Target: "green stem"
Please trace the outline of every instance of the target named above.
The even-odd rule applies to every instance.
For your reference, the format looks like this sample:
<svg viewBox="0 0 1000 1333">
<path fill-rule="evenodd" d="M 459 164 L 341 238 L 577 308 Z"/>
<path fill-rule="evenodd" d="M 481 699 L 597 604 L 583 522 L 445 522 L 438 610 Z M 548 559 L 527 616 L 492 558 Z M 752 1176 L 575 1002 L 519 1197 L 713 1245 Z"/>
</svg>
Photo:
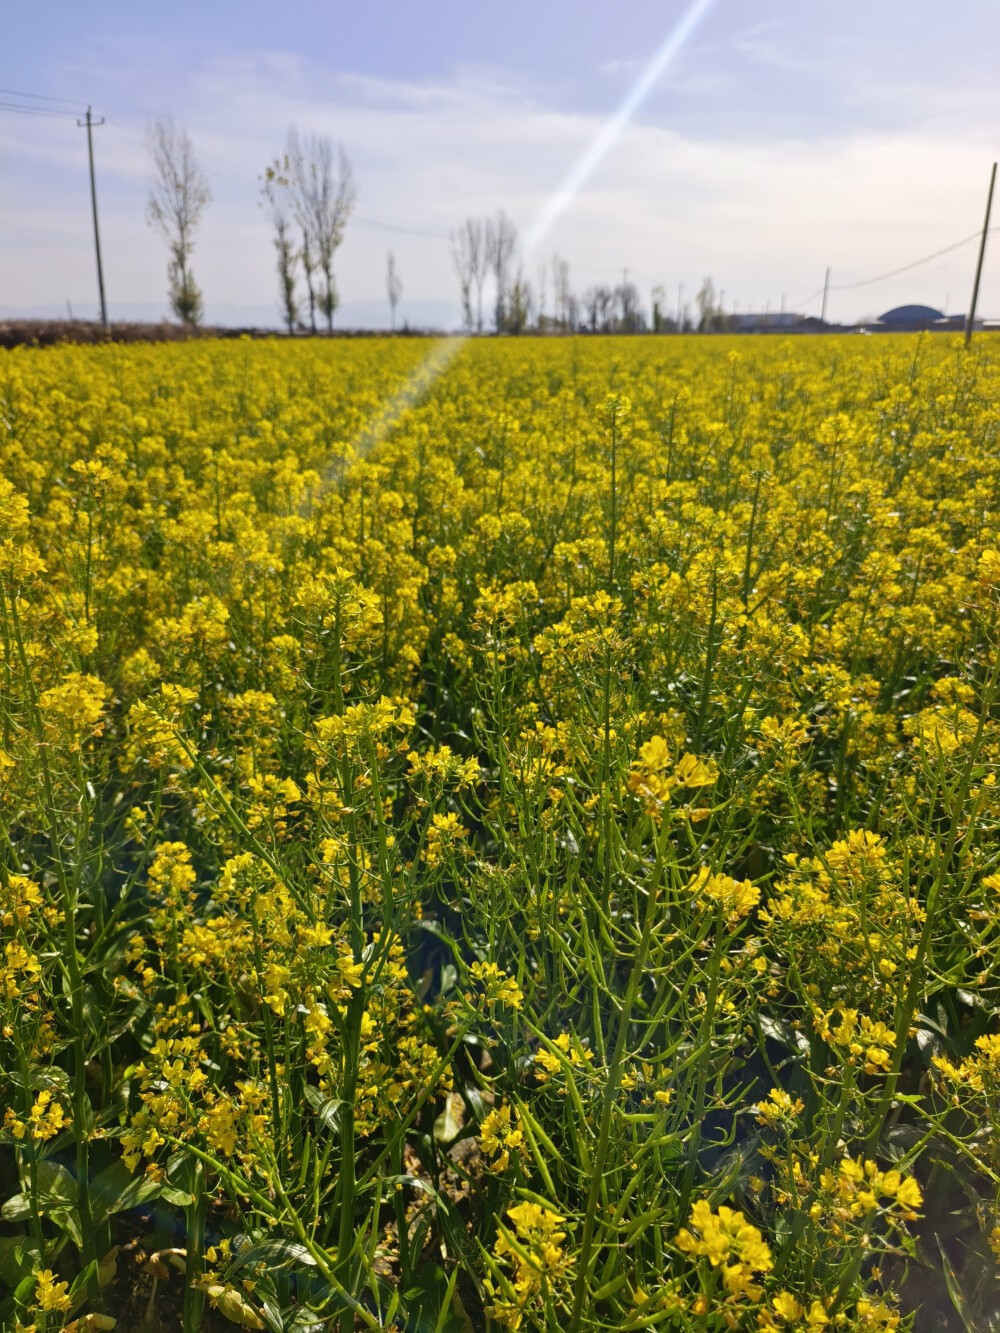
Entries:
<svg viewBox="0 0 1000 1333">
<path fill-rule="evenodd" d="M 725 939 L 721 907 L 717 916 L 714 945 L 709 964 L 709 988 L 697 1044 L 705 1052 L 699 1064 L 698 1080 L 692 1115 L 692 1132 L 688 1150 L 688 1158 L 682 1185 L 678 1214 L 682 1219 L 686 1219 L 702 1138 L 702 1121 L 704 1113 L 708 1074 L 711 1063 L 709 1047 L 718 995 L 719 975 L 722 950 Z"/>
<path fill-rule="evenodd" d="M 605 1086 L 597 1146 L 591 1170 L 579 1259 L 579 1265 L 569 1332 L 578 1333 L 596 1254 L 592 1256 L 598 1202 L 604 1181 L 604 1170 L 608 1152 L 615 1100 L 619 1090 L 631 1013 L 641 982 L 651 935 L 655 906 L 663 873 L 669 821 L 665 816 L 657 839 L 656 862 L 648 888 L 641 936 L 634 958 L 627 989 L 620 1011 L 614 1051 Z"/>
<path fill-rule="evenodd" d="M 191 1192 L 195 1201 L 185 1209 L 186 1235 L 186 1268 L 183 1307 L 183 1333 L 201 1333 L 204 1307 L 204 1290 L 196 1284 L 202 1275 L 205 1237 L 206 1197 L 205 1191 L 206 1177 L 204 1164 L 196 1160 L 192 1165 Z"/>
</svg>

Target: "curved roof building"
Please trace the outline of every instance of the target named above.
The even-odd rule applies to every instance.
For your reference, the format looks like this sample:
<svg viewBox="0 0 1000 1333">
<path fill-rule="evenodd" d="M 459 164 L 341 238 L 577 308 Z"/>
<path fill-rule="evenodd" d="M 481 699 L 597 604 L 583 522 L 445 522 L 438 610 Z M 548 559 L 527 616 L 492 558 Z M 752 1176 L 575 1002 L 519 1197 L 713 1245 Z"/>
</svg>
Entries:
<svg viewBox="0 0 1000 1333">
<path fill-rule="evenodd" d="M 904 327 L 908 328 L 930 326 L 935 322 L 944 318 L 942 312 L 929 306 L 918 304 L 908 304 L 893 308 L 879 317 L 879 323 L 891 327 Z"/>
</svg>

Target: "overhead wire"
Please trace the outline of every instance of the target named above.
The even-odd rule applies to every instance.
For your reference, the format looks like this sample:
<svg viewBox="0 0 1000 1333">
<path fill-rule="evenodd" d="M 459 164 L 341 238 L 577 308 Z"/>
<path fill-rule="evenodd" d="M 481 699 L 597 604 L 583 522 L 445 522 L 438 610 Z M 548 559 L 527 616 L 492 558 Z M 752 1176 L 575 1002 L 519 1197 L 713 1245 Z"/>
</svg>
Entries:
<svg viewBox="0 0 1000 1333">
<path fill-rule="evenodd" d="M 0 111 L 4 111 L 28 116 L 48 118 L 74 118 L 80 113 L 77 111 L 64 110 L 53 108 L 20 106 L 16 104 L 0 100 Z"/>
<path fill-rule="evenodd" d="M 89 105 L 81 100 L 55 97 L 50 95 L 0 88 L 0 99 L 12 97 L 52 104 L 47 106 L 24 106 L 4 100 L 0 100 L 0 112 L 39 117 L 75 117 L 79 111 L 59 108 L 83 108 Z M 826 290 L 836 292 L 851 291 L 883 282 L 961 249 L 975 241 L 982 234 L 978 230 L 962 239 L 911 262 L 875 276 L 849 283 L 831 284 Z M 356 213 L 355 218 L 361 225 L 394 232 L 436 238 L 446 237 L 449 233 L 443 228 L 408 226 Z M 112 132 L 140 139 L 143 133 L 137 127 L 116 118 L 107 125 Z M 217 164 L 213 169 L 216 175 L 244 188 L 257 190 L 256 183 L 221 170 Z M 824 287 L 820 287 L 807 298 L 796 304 L 802 309 L 823 295 Z M 695 14 L 706 7 L 706 0 L 696 1 L 691 12 Z M 218 162 L 215 153 L 202 154 Z M 989 230 L 1000 231 L 1000 225 Z"/>
<path fill-rule="evenodd" d="M 36 101 L 44 101 L 77 107 L 86 107 L 88 103 L 75 99 L 67 99 L 3 88 L 0 88 L 0 96 L 8 96 L 24 98 Z"/>
<path fill-rule="evenodd" d="M 980 229 L 960 240 L 933 252 L 919 259 L 878 275 L 851 283 L 831 284 L 827 290 L 832 292 L 854 290 L 884 281 L 921 266 L 942 256 L 963 248 L 979 238 L 982 234 Z M 807 306 L 823 294 L 824 288 L 820 287 L 810 296 L 797 304 L 801 307 Z M 990 233 L 1000 231 L 1000 225 L 989 229 Z"/>
<path fill-rule="evenodd" d="M 364 226 L 402 234 L 407 234 L 435 239 L 446 239 L 450 232 L 444 228 L 409 226 L 362 214 L 355 214 L 355 221 Z M 213 153 L 202 150 L 200 155 L 210 163 L 213 175 L 255 193 L 259 190 L 258 183 L 243 176 L 238 176 L 220 167 L 222 158 Z M 20 114 L 37 116 L 74 117 L 78 112 L 44 107 L 22 107 L 0 100 L 0 111 L 8 111 Z M 106 128 L 114 135 L 140 142 L 144 139 L 143 131 L 137 126 L 117 117 L 107 117 Z M 59 101 L 73 106 L 86 107 L 86 103 L 72 101 L 68 99 L 45 98 L 38 94 L 20 93 L 0 88 L 0 99 L 4 96 L 31 97 L 40 100 Z"/>
</svg>

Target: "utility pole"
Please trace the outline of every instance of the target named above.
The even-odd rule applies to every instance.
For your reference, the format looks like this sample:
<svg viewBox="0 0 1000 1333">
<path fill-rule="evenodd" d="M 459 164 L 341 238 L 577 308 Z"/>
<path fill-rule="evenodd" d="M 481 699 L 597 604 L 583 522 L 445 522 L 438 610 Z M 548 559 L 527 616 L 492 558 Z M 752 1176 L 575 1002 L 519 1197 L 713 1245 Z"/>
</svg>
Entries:
<svg viewBox="0 0 1000 1333">
<path fill-rule="evenodd" d="M 825 323 L 826 319 L 827 301 L 829 286 L 830 274 L 831 270 L 827 266 L 825 276 L 821 314 L 820 320 Z"/>
<path fill-rule="evenodd" d="M 998 163 L 994 162 L 992 166 L 983 228 L 978 255 L 970 308 L 965 327 L 964 342 L 965 346 L 969 345 L 974 325 L 980 282 L 990 218 L 992 201 Z"/>
<path fill-rule="evenodd" d="M 682 299 L 684 288 L 684 284 L 679 284 L 678 289 L 677 320 L 677 330 L 680 334 L 683 330 L 681 322 L 682 318 Z"/>
<path fill-rule="evenodd" d="M 92 125 L 104 125 L 104 118 L 93 122 L 91 107 L 88 106 L 85 120 L 77 122 L 78 127 L 86 127 L 87 135 L 94 235 L 102 328 L 107 332 L 109 327 L 107 313 L 99 234 L 92 138 Z"/>
</svg>

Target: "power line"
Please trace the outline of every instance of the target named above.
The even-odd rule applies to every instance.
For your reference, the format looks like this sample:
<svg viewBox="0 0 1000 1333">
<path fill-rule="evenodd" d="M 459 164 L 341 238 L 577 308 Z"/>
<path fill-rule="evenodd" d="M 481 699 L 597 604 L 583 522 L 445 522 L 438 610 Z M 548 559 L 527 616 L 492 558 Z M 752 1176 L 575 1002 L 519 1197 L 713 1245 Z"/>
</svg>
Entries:
<svg viewBox="0 0 1000 1333">
<path fill-rule="evenodd" d="M 20 106 L 14 103 L 0 101 L 0 110 L 34 117 L 57 118 L 72 117 L 76 115 L 76 111 L 37 107 Z"/>
<path fill-rule="evenodd" d="M 888 279 L 953 251 L 960 249 L 979 237 L 980 233 L 977 231 L 964 239 L 917 260 L 875 277 L 848 284 L 837 284 L 831 290 L 851 290 L 870 285 Z"/>
<path fill-rule="evenodd" d="M 361 213 L 353 213 L 353 221 L 363 227 L 403 234 L 413 235 L 433 239 L 446 239 L 450 234 L 448 228 L 428 226 L 413 226 L 390 221 Z M 199 156 L 207 165 L 213 177 L 224 180 L 255 194 L 259 193 L 259 179 L 236 175 L 218 166 L 225 159 L 209 150 L 199 149 Z M 113 135 L 122 136 L 141 143 L 146 138 L 142 130 L 126 121 L 113 118 L 107 122 L 107 127 Z"/>
<path fill-rule="evenodd" d="M 39 101 L 46 101 L 76 107 L 85 107 L 87 103 L 74 99 L 66 99 L 4 88 L 0 88 L 0 95 L 18 97 Z"/>
<path fill-rule="evenodd" d="M 887 272 L 856 282 L 844 284 L 830 284 L 829 291 L 844 291 L 853 290 L 878 283 L 923 265 L 951 252 L 961 249 L 980 237 L 980 230 L 958 241 L 923 257 Z M 800 302 L 800 306 L 806 306 L 823 294 L 825 288 L 821 287 L 805 300 Z M 993 231 L 1000 230 L 1000 226 L 989 229 Z"/>
<path fill-rule="evenodd" d="M 403 233 L 438 239 L 446 239 L 450 234 L 447 229 L 431 227 L 414 227 L 390 222 L 361 214 L 354 214 L 355 220 L 365 226 L 399 233 Z"/>
<path fill-rule="evenodd" d="M 362 214 L 354 214 L 354 221 L 365 227 L 435 239 L 445 239 L 449 234 L 448 230 L 442 227 L 406 225 Z M 199 155 L 209 163 L 213 175 L 257 194 L 259 186 L 258 181 L 234 174 L 218 164 L 223 163 L 223 159 L 210 151 L 201 150 Z M 45 108 L 23 107 L 0 101 L 0 111 L 9 111 L 25 115 L 46 116 L 75 116 L 76 112 Z M 115 118 L 108 123 L 108 128 L 114 134 L 123 135 L 142 143 L 146 137 L 143 130 L 127 121 Z M 60 102 L 68 106 L 87 107 L 85 103 L 64 99 L 0 88 L 0 96 L 26 97 L 41 101 Z"/>
</svg>

